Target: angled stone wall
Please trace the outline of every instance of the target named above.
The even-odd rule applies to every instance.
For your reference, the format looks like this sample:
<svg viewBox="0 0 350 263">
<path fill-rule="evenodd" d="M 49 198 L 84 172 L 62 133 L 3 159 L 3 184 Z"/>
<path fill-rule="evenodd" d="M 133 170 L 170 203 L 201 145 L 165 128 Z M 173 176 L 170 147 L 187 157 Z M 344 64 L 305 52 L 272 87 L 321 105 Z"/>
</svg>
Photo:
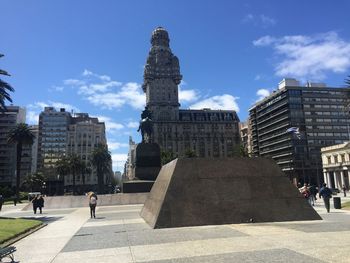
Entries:
<svg viewBox="0 0 350 263">
<path fill-rule="evenodd" d="M 141 213 L 142 217 L 154 228 L 176 227 L 254 222 L 267 222 L 301 220 L 320 220 L 321 218 L 302 196 L 294 185 L 293 186 L 273 160 L 261 158 L 242 158 L 238 157 L 221 159 L 203 158 L 189 158 L 177 159 L 163 166 L 154 185 Z"/>
</svg>

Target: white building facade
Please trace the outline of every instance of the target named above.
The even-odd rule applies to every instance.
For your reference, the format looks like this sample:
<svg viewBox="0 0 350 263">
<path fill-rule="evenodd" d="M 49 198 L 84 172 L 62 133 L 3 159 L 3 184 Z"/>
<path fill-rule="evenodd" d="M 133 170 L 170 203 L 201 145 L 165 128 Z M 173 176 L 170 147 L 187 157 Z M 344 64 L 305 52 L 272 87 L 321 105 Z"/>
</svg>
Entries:
<svg viewBox="0 0 350 263">
<path fill-rule="evenodd" d="M 350 183 L 349 179 L 350 159 L 350 142 L 344 142 L 346 143 L 325 147 L 321 149 L 322 157 L 322 161 L 324 180 L 330 188 L 336 188 L 341 189 L 344 184 L 348 190 Z"/>
</svg>

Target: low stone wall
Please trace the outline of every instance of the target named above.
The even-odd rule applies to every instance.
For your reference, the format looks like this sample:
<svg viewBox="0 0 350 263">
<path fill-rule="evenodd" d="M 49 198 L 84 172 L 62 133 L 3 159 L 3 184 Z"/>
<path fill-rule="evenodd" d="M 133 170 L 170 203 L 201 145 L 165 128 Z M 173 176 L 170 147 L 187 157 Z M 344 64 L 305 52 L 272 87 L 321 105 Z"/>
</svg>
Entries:
<svg viewBox="0 0 350 263">
<path fill-rule="evenodd" d="M 117 193 L 119 194 L 114 194 L 98 195 L 98 201 L 97 205 L 100 206 L 123 205 L 134 204 L 143 204 L 148 197 L 149 193 Z M 61 196 L 45 197 L 45 209 L 71 208 L 88 206 L 88 201 L 89 203 L 88 197 L 84 195 L 85 196 Z M 28 210 L 32 209 L 32 205 L 30 204 L 23 208 L 23 210 Z"/>
</svg>

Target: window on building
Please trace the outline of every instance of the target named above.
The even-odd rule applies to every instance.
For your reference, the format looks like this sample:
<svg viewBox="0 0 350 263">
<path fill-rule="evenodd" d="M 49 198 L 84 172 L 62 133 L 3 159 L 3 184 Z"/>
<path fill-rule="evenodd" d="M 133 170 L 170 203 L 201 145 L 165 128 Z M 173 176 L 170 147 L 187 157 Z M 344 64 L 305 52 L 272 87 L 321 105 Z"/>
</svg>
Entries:
<svg viewBox="0 0 350 263">
<path fill-rule="evenodd" d="M 330 164 L 331 164 L 331 156 L 327 156 L 327 163 Z"/>
<path fill-rule="evenodd" d="M 341 160 L 344 164 L 345 160 L 345 154 L 341 154 Z"/>
<path fill-rule="evenodd" d="M 338 163 L 338 156 L 336 155 L 332 156 L 334 157 L 334 163 Z"/>
</svg>

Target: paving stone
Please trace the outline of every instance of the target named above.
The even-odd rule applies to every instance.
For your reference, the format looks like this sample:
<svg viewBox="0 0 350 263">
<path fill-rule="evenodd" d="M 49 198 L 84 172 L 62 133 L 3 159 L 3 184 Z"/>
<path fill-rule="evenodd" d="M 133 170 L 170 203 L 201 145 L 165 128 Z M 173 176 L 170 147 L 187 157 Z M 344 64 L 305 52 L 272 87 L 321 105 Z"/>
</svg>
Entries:
<svg viewBox="0 0 350 263">
<path fill-rule="evenodd" d="M 201 240 L 217 238 L 222 238 L 237 237 L 246 236 L 246 234 L 242 233 L 227 226 L 218 226 L 214 227 L 193 227 L 183 228 L 163 229 L 159 229 L 155 230 L 153 229 L 136 232 L 137 231 L 128 232 L 130 243 L 132 246 L 141 245 L 158 244 L 176 242 L 195 240 Z"/>
<path fill-rule="evenodd" d="M 221 262 L 219 263 L 248 262 L 260 263 L 267 262 L 265 263 L 277 262 L 300 263 L 307 263 L 311 262 L 314 263 L 318 263 L 327 262 L 287 249 L 273 249 L 269 250 L 256 251 L 244 252 L 240 252 L 224 254 L 221 254 L 206 256 L 190 257 L 165 260 L 149 261 L 143 263 L 216 263 Z"/>
</svg>

